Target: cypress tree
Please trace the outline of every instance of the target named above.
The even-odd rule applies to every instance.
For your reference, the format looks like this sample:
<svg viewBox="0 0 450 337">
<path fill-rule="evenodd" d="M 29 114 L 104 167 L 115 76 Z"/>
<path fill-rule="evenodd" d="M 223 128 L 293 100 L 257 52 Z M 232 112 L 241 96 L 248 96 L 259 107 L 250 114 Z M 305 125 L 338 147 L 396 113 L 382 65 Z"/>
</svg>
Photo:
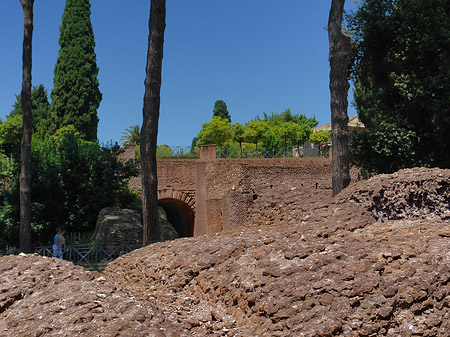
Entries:
<svg viewBox="0 0 450 337">
<path fill-rule="evenodd" d="M 214 113 L 213 116 L 217 116 L 222 118 L 223 119 L 228 119 L 230 122 L 231 124 L 231 117 L 228 111 L 226 103 L 222 100 L 217 100 L 214 107 L 213 112 Z"/>
<path fill-rule="evenodd" d="M 32 111 L 33 135 L 37 132 L 48 132 L 49 122 L 49 108 L 50 104 L 48 98 L 48 93 L 42 83 L 38 86 L 33 86 L 31 93 L 31 97 Z M 22 99 L 20 94 L 16 96 L 16 101 L 13 106 L 13 110 L 10 112 L 9 117 L 14 117 L 22 114 Z"/>
<path fill-rule="evenodd" d="M 96 140 L 98 122 L 97 111 L 102 97 L 97 76 L 99 70 L 96 63 L 96 56 L 94 50 L 95 44 L 93 30 L 90 19 L 90 0 L 66 0 L 62 21 L 59 40 L 60 48 L 54 71 L 54 85 L 51 95 L 52 102 L 51 107 L 52 123 L 51 130 L 55 131 L 59 128 L 72 124 L 88 140 Z"/>
</svg>

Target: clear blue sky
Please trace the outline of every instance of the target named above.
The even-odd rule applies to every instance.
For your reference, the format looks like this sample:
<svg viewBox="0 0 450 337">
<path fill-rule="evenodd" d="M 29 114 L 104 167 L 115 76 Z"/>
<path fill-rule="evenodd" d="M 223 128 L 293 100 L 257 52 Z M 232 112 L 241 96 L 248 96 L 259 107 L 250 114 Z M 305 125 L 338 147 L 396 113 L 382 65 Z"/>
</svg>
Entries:
<svg viewBox="0 0 450 337">
<path fill-rule="evenodd" d="M 233 122 L 244 123 L 264 113 L 281 112 L 288 108 L 294 113 L 316 118 L 320 124 L 330 123 L 329 90 L 328 36 L 326 29 L 331 0 L 167 0 L 167 10 L 158 144 L 177 146 L 189 145 L 203 124 L 211 119 L 215 101 L 220 99 L 226 102 Z M 98 137 L 101 142 L 119 141 L 124 130 L 130 126 L 142 123 L 142 114 L 150 0 L 91 0 L 91 20 L 94 30 L 100 86 L 103 97 L 98 113 L 99 118 Z M 19 0 L 0 0 L 0 119 L 5 120 L 15 101 L 15 94 L 20 93 L 22 78 L 23 13 Z M 53 72 L 59 50 L 58 37 L 65 0 L 35 0 L 34 12 L 33 59 L 32 84 L 43 84 L 50 94 L 53 84 Z M 354 9 L 356 4 L 351 0 L 346 0 L 346 9 Z M 356 113 L 349 104 L 349 116 Z"/>
</svg>

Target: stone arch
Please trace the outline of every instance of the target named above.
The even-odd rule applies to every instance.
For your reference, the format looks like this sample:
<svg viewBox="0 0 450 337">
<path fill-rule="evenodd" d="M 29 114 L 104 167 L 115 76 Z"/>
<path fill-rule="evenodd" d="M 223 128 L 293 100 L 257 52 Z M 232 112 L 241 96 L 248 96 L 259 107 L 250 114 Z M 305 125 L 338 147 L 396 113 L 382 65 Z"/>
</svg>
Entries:
<svg viewBox="0 0 450 337">
<path fill-rule="evenodd" d="M 165 210 L 168 220 L 174 227 L 180 237 L 184 237 L 193 236 L 194 232 L 195 214 L 195 199 L 193 195 L 183 191 L 178 191 L 170 189 L 166 189 L 158 191 L 158 205 Z"/>
</svg>

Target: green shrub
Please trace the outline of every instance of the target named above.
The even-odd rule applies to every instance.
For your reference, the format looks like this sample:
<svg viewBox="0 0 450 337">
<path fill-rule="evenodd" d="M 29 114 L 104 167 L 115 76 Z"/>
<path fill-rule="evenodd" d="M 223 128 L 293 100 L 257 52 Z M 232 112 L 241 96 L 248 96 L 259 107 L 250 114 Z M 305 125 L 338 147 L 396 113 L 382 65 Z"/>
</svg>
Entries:
<svg viewBox="0 0 450 337">
<path fill-rule="evenodd" d="M 101 209 L 108 206 L 124 207 L 135 201 L 136 197 L 128 188 L 127 180 L 138 173 L 136 162 L 132 161 L 121 163 L 117 158 L 118 150 L 100 146 L 97 142 L 83 141 L 73 127 L 68 126 L 45 140 L 34 140 L 32 146 L 32 219 L 33 241 L 47 242 L 53 236 L 56 227 L 65 227 L 68 232 L 80 232 L 85 233 L 94 231 L 97 217 Z M 18 176 L 9 191 L 5 191 L 0 214 L 0 239 L 5 239 L 9 242 L 16 242 L 18 238 L 19 214 L 19 192 Z"/>
</svg>

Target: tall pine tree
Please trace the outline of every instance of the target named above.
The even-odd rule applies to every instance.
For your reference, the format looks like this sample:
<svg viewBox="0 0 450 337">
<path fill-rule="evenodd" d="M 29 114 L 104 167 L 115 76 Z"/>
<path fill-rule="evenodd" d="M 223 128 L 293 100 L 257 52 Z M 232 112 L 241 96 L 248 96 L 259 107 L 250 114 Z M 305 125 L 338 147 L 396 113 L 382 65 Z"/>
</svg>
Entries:
<svg viewBox="0 0 450 337">
<path fill-rule="evenodd" d="M 32 216 L 31 209 L 32 205 L 31 196 L 31 151 L 32 129 L 32 102 L 31 98 L 32 58 L 33 11 L 34 0 L 20 0 L 24 14 L 24 30 L 22 66 L 23 71 L 22 92 L 21 90 L 23 123 L 21 145 L 20 170 L 20 188 L 19 192 L 20 198 L 20 246 L 22 251 L 28 251 L 31 247 L 31 220 Z"/>
<path fill-rule="evenodd" d="M 231 117 L 228 111 L 226 103 L 222 100 L 217 100 L 214 107 L 213 112 L 214 113 L 213 116 L 217 116 L 222 118 L 223 119 L 228 119 L 230 122 L 231 124 Z"/>
<path fill-rule="evenodd" d="M 50 104 L 48 98 L 48 93 L 42 83 L 38 86 L 33 86 L 31 93 L 32 114 L 33 130 L 32 128 L 33 134 L 40 133 L 45 134 L 48 130 L 50 121 L 49 120 L 49 108 Z M 16 101 L 13 106 L 13 110 L 11 111 L 9 117 L 14 117 L 22 114 L 22 99 L 20 94 L 16 96 Z"/>
<path fill-rule="evenodd" d="M 347 126 L 348 122 L 348 116 L 347 111 L 348 103 L 347 98 L 348 90 L 350 86 L 347 79 L 347 72 L 351 48 L 351 39 L 343 32 L 342 27 L 343 13 L 345 0 L 332 0 L 328 24 L 329 46 L 330 76 L 330 91 L 331 121 L 332 127 L 331 132 L 332 146 L 332 176 L 333 196 L 337 195 L 340 191 L 348 186 L 350 182 L 349 163 L 348 136 Z"/>
<path fill-rule="evenodd" d="M 70 124 L 74 125 L 79 132 L 84 135 L 87 140 L 96 140 L 98 121 L 97 112 L 102 96 L 99 89 L 98 74 L 98 69 L 94 50 L 95 44 L 93 30 L 90 19 L 90 0 L 66 0 L 62 21 L 59 40 L 60 48 L 54 71 L 54 87 L 51 93 L 51 115 L 52 123 L 51 130 L 54 131 L 59 128 Z"/>
</svg>

